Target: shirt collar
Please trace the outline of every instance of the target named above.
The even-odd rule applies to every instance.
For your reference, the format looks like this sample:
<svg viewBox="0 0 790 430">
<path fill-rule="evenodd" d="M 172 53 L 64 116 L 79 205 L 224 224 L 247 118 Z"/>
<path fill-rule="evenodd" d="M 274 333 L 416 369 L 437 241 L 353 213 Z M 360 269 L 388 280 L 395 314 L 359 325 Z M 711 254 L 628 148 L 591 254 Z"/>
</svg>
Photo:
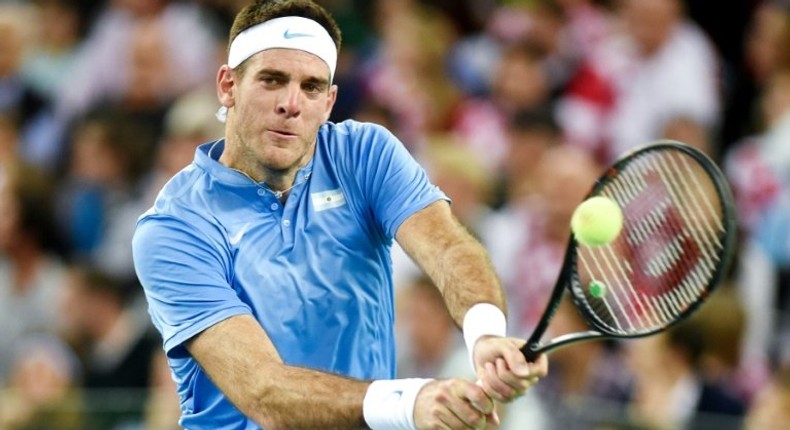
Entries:
<svg viewBox="0 0 790 430">
<path fill-rule="evenodd" d="M 261 184 L 256 183 L 247 176 L 239 172 L 224 165 L 218 161 L 224 150 L 225 143 L 225 139 L 220 139 L 200 145 L 196 150 L 194 161 L 196 165 L 221 182 L 230 186 L 243 187 L 259 187 Z M 301 176 L 312 170 L 315 156 L 306 164 L 296 175 Z"/>
</svg>

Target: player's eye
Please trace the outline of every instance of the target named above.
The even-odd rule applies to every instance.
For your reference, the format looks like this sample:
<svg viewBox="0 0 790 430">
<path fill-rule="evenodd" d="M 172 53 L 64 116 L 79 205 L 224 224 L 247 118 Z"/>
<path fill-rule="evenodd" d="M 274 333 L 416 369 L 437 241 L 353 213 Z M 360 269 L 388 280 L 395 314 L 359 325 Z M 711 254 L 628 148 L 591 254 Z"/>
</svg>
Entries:
<svg viewBox="0 0 790 430">
<path fill-rule="evenodd" d="M 323 87 L 320 85 L 316 83 L 306 83 L 303 85 L 303 89 L 308 92 L 313 93 L 318 93 L 322 91 Z"/>
</svg>

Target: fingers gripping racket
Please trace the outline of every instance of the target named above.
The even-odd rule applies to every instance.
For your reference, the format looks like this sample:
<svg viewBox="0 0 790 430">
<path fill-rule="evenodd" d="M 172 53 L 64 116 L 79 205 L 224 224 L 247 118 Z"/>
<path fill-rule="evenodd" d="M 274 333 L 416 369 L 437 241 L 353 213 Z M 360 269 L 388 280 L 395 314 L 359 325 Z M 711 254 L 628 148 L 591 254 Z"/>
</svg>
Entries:
<svg viewBox="0 0 790 430">
<path fill-rule="evenodd" d="M 735 210 L 731 193 L 724 176 L 712 160 L 696 149 L 676 141 L 659 141 L 626 154 L 605 171 L 595 184 L 587 197 L 604 196 L 617 203 L 623 214 L 623 227 L 616 239 L 603 246 L 585 246 L 570 237 L 560 275 L 541 319 L 522 350 L 528 361 L 534 361 L 539 354 L 580 341 L 607 338 L 630 338 L 646 336 L 663 331 L 692 314 L 704 301 L 727 271 L 735 246 Z M 586 331 L 561 335 L 546 342 L 540 342 L 566 291 L 590 328 Z"/>
</svg>

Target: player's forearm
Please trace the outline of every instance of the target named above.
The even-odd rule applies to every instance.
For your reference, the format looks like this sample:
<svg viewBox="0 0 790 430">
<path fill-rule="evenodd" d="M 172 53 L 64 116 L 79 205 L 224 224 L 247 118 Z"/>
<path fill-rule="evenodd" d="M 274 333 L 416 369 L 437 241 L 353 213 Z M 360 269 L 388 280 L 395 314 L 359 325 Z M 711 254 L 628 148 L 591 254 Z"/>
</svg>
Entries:
<svg viewBox="0 0 790 430">
<path fill-rule="evenodd" d="M 448 308 L 454 320 L 461 325 L 467 310 L 476 303 L 491 303 L 505 311 L 505 297 L 499 280 L 484 248 L 452 215 L 448 204 L 442 201 L 433 204 L 409 217 L 400 228 L 397 235 L 398 242 L 435 283 L 442 293 Z"/>
<path fill-rule="evenodd" d="M 267 335 L 251 316 L 235 316 L 212 326 L 187 343 L 187 348 L 216 385 L 240 411 L 268 430 L 289 429 L 356 429 L 364 427 L 362 407 L 368 383 L 303 368 L 294 367 L 283 364 Z"/>
<path fill-rule="evenodd" d="M 251 387 L 247 409 L 252 417 L 266 429 L 356 429 L 365 428 L 362 410 L 363 401 L 368 383 L 307 369 L 283 365 L 275 365 L 259 370 L 262 377 Z"/>
<path fill-rule="evenodd" d="M 429 274 L 442 292 L 449 310 L 456 323 L 461 325 L 467 311 L 476 303 L 492 303 L 504 311 L 506 310 L 505 296 L 499 280 L 483 246 L 467 232 L 463 230 L 454 238 L 448 241 L 445 251 L 436 256 L 442 260 L 436 265 L 442 269 L 433 274 Z"/>
</svg>

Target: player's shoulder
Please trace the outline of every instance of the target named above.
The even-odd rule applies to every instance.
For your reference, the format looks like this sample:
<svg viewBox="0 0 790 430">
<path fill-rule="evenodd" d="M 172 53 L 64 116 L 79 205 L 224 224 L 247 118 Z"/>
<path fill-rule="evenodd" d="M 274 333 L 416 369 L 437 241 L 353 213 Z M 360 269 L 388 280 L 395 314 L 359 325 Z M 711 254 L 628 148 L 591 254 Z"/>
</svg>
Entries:
<svg viewBox="0 0 790 430">
<path fill-rule="evenodd" d="M 204 206 L 201 202 L 208 178 L 204 170 L 192 163 L 170 178 L 162 188 L 155 199 L 152 206 L 138 218 L 138 226 L 144 222 L 160 219 L 180 220 L 190 224 L 194 224 L 194 218 L 205 218 L 201 212 Z"/>
<path fill-rule="evenodd" d="M 385 127 L 376 123 L 366 122 L 362 122 L 351 119 L 348 119 L 341 122 L 326 122 L 321 128 L 319 132 L 319 138 L 324 140 L 331 145 L 374 145 L 391 141 L 396 137 Z"/>
<path fill-rule="evenodd" d="M 205 172 L 193 163 L 172 177 L 164 186 L 149 209 L 139 216 L 135 227 L 133 243 L 135 247 L 147 243 L 161 243 L 165 240 L 186 241 L 193 244 L 204 243 L 220 244 L 224 243 L 225 233 L 224 226 L 217 219 L 210 205 L 205 202 L 211 198 L 205 195 L 211 191 L 210 182 Z M 140 249 L 147 249 L 147 245 Z"/>
<path fill-rule="evenodd" d="M 203 171 L 193 164 L 192 163 L 177 173 L 169 180 L 165 184 L 157 196 L 152 208 L 164 213 L 176 211 L 180 205 L 187 203 L 196 187 L 200 186 L 201 180 L 204 175 Z"/>
</svg>

